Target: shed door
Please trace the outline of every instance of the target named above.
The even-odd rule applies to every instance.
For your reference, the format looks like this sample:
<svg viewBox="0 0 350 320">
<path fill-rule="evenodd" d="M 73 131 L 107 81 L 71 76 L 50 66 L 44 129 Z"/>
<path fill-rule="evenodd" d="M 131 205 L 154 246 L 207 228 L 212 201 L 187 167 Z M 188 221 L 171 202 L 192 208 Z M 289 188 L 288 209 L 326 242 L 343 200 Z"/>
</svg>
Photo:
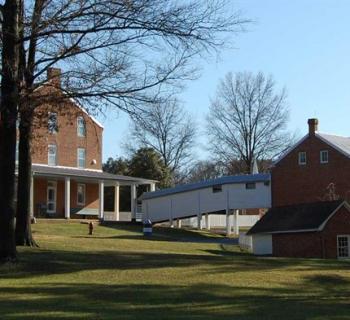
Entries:
<svg viewBox="0 0 350 320">
<path fill-rule="evenodd" d="M 348 235 L 340 235 L 338 236 L 337 237 L 337 242 L 338 258 L 349 258 L 350 256 L 350 246 L 349 248 L 350 240 L 350 236 Z"/>
</svg>

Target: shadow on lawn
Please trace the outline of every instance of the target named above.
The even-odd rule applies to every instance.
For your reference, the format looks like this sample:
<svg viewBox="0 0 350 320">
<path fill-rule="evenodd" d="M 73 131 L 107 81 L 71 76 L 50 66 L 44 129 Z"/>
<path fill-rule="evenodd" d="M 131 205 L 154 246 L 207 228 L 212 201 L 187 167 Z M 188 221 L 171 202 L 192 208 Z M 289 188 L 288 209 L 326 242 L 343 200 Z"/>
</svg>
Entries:
<svg viewBox="0 0 350 320">
<path fill-rule="evenodd" d="M 316 286 L 320 283 L 314 279 L 309 279 L 304 287 L 274 288 L 252 288 L 235 286 L 204 284 L 182 286 L 158 285 L 119 285 L 77 284 L 65 283 L 33 285 L 29 287 L 0 287 L 0 295 L 7 297 L 0 301 L 0 307 L 2 319 L 10 318 L 33 319 L 122 319 L 128 320 L 135 319 L 147 320 L 152 319 L 205 319 L 282 319 L 347 319 L 349 315 L 349 286 L 339 292 L 337 296 L 318 291 Z"/>
<path fill-rule="evenodd" d="M 46 275 L 70 273 L 87 270 L 136 270 L 143 270 L 157 268 L 195 267 L 206 266 L 211 267 L 197 271 L 208 273 L 249 272 L 288 268 L 308 270 L 349 270 L 349 264 L 333 260 L 328 261 L 322 260 L 262 258 L 258 258 L 245 253 L 220 250 L 207 250 L 205 254 L 191 254 L 147 252 L 100 251 L 92 252 L 84 251 L 83 252 L 57 250 L 53 251 L 38 249 L 23 251 L 21 254 L 21 261 L 11 270 L 0 270 L 0 279 L 22 278 L 33 277 L 39 275 Z"/>
</svg>

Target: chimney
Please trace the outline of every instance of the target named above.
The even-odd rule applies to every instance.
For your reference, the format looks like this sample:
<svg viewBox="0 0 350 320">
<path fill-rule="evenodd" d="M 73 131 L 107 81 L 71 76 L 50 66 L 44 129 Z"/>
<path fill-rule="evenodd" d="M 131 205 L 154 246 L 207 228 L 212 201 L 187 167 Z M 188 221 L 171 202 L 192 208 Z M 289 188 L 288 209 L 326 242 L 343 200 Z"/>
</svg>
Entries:
<svg viewBox="0 0 350 320">
<path fill-rule="evenodd" d="M 62 87 L 61 86 L 61 69 L 59 68 L 48 68 L 47 71 L 47 80 L 54 86 L 58 88 Z"/>
<path fill-rule="evenodd" d="M 312 119 L 308 119 L 309 132 L 309 136 L 313 136 L 316 134 L 314 133 L 318 131 L 318 119 L 314 118 L 310 118 Z"/>
</svg>

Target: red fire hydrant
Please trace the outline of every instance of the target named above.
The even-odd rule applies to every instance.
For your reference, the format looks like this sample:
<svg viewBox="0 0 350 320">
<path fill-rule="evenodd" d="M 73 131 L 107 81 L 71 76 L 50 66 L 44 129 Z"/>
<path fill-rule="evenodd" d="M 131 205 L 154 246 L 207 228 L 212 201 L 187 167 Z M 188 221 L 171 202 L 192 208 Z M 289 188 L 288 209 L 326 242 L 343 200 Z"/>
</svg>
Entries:
<svg viewBox="0 0 350 320">
<path fill-rule="evenodd" d="M 89 222 L 89 235 L 92 235 L 93 233 L 94 226 L 93 222 Z"/>
</svg>

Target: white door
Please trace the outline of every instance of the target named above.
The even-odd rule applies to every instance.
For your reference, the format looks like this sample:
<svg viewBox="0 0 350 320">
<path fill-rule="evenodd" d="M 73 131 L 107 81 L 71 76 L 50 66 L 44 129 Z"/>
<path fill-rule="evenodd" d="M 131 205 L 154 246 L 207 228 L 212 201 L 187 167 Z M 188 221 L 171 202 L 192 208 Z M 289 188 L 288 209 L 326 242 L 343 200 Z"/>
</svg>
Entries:
<svg viewBox="0 0 350 320">
<path fill-rule="evenodd" d="M 337 244 L 338 258 L 349 258 L 350 256 L 350 235 L 338 235 L 337 238 Z"/>
<path fill-rule="evenodd" d="M 56 208 L 57 190 L 57 183 L 52 181 L 50 181 L 48 182 L 47 193 L 47 212 L 50 213 L 56 213 Z"/>
</svg>

